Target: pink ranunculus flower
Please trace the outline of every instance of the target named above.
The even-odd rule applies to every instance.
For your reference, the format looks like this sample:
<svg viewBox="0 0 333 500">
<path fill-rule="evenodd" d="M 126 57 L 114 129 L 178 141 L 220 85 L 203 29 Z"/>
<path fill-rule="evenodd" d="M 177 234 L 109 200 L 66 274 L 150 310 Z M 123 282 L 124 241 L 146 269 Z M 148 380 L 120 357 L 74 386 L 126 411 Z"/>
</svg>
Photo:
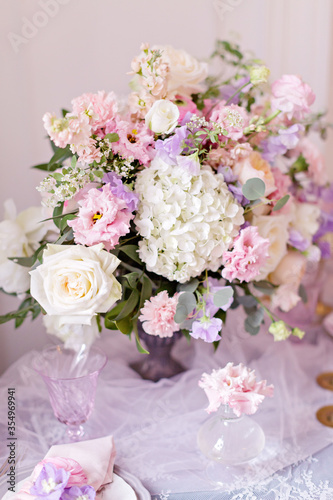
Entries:
<svg viewBox="0 0 333 500">
<path fill-rule="evenodd" d="M 315 95 L 310 86 L 302 81 L 301 78 L 295 75 L 284 75 L 272 84 L 272 95 L 271 104 L 273 110 L 279 110 L 285 113 L 290 121 L 293 117 L 297 120 L 302 120 L 306 114 L 310 112 L 310 106 L 315 102 Z"/>
<path fill-rule="evenodd" d="M 146 300 L 142 309 L 139 319 L 142 323 L 143 330 L 150 335 L 158 336 L 162 338 L 167 337 L 172 337 L 173 333 L 179 330 L 179 325 L 174 320 L 179 294 L 177 293 L 172 297 L 169 296 L 167 291 L 162 291 L 149 300 Z"/>
<path fill-rule="evenodd" d="M 213 370 L 211 374 L 203 373 L 199 383 L 199 387 L 203 388 L 209 400 L 209 405 L 206 410 L 209 413 L 216 411 L 223 404 L 230 406 L 238 417 L 243 413 L 250 414 L 254 414 L 257 410 L 259 404 L 263 401 L 266 396 L 272 397 L 274 389 L 273 385 L 267 386 L 266 380 L 257 382 L 254 370 L 250 370 L 242 364 L 234 366 L 233 363 L 228 363 L 225 367 L 217 370 Z"/>
<path fill-rule="evenodd" d="M 63 469 L 70 473 L 70 475 L 66 487 L 68 488 L 75 485 L 80 486 L 86 485 L 88 483 L 88 479 L 84 471 L 79 463 L 73 459 L 61 457 L 49 457 L 51 458 L 46 458 L 37 464 L 32 473 L 30 480 L 34 483 L 40 473 L 42 469 L 45 464 L 50 463 L 58 469 Z"/>
<path fill-rule="evenodd" d="M 243 132 L 249 123 L 248 115 L 245 109 L 237 105 L 233 104 L 226 106 L 222 102 L 215 107 L 212 112 L 210 118 L 211 121 L 216 122 L 222 127 L 224 128 L 226 132 L 225 136 L 233 140 L 239 140 L 243 136 Z"/>
<path fill-rule="evenodd" d="M 196 105 L 195 104 L 189 97 L 185 96 L 178 95 L 174 98 L 176 99 L 175 103 L 177 106 L 179 110 L 179 117 L 178 122 L 181 123 L 185 117 L 186 113 L 191 112 L 189 113 L 200 115 L 200 113 Z"/>
<path fill-rule="evenodd" d="M 108 184 L 105 184 L 101 190 L 94 188 L 90 189 L 78 203 L 80 206 L 78 217 L 68 222 L 68 225 L 73 228 L 75 243 L 91 246 L 99 243 L 103 243 L 105 248 L 109 250 L 113 249 L 118 243 L 120 237 L 128 233 L 130 229 L 130 220 L 134 218 L 133 212 L 129 211 L 126 202 L 113 194 Z"/>
<path fill-rule="evenodd" d="M 260 236 L 256 226 L 248 226 L 240 231 L 239 235 L 234 241 L 234 247 L 232 251 L 225 252 L 223 256 L 225 268 L 222 271 L 222 276 L 230 282 L 236 279 L 248 282 L 254 279 L 259 274 L 262 267 L 266 262 L 269 255 L 268 251 L 270 244 L 269 240 Z"/>
</svg>

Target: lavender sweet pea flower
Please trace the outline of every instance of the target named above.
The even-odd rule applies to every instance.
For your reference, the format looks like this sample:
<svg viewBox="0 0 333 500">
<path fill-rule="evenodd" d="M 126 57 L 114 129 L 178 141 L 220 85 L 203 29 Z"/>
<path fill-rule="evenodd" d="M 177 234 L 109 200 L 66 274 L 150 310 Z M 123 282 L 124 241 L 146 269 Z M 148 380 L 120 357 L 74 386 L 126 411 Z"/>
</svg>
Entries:
<svg viewBox="0 0 333 500">
<path fill-rule="evenodd" d="M 88 485 L 86 485 L 82 487 L 74 486 L 65 490 L 62 496 L 62 500 L 94 500 L 96 496 L 96 493 L 94 488 Z"/>
<path fill-rule="evenodd" d="M 252 86 L 248 77 L 244 77 L 240 79 L 233 85 L 224 85 L 220 90 L 220 96 L 222 100 L 228 101 L 231 96 L 241 87 L 247 82 L 250 84 L 242 89 L 243 94 L 244 93 L 248 91 L 249 91 Z M 228 104 L 238 104 L 239 102 L 239 93 L 233 97 L 229 102 Z"/>
<path fill-rule="evenodd" d="M 187 169 L 192 175 L 198 175 L 200 171 L 200 162 L 199 162 L 197 153 L 194 154 L 186 156 L 177 156 L 176 160 L 178 165 L 182 167 Z"/>
<path fill-rule="evenodd" d="M 190 331 L 190 334 L 193 338 L 198 339 L 200 338 L 206 342 L 211 343 L 221 339 L 221 336 L 219 334 L 222 328 L 222 320 L 218 318 L 202 318 L 193 322 L 192 327 L 192 331 Z"/>
<path fill-rule="evenodd" d="M 330 213 L 322 211 L 320 216 L 319 223 L 320 221 L 320 226 L 318 230 L 315 234 L 313 238 L 313 242 L 314 240 L 315 242 L 320 238 L 329 232 L 333 232 L 333 212 Z"/>
<path fill-rule="evenodd" d="M 242 189 L 239 183 L 236 184 L 238 185 L 228 184 L 228 188 L 238 202 L 243 206 L 245 206 L 251 202 L 243 195 Z"/>
<path fill-rule="evenodd" d="M 295 124 L 286 129 L 280 129 L 279 132 L 281 143 L 288 149 L 292 149 L 296 147 L 298 143 L 300 138 L 299 134 L 304 131 L 304 126 L 300 124 Z"/>
<path fill-rule="evenodd" d="M 263 148 L 262 156 L 267 162 L 273 163 L 277 155 L 281 155 L 286 154 L 287 150 L 292 149 L 296 147 L 298 143 L 300 138 L 299 133 L 304 130 L 304 126 L 300 124 L 295 124 L 286 129 L 280 129 L 277 136 L 271 136 L 264 140 L 261 144 Z"/>
<path fill-rule="evenodd" d="M 309 241 L 305 238 L 304 238 L 300 232 L 292 228 L 289 232 L 289 237 L 288 244 L 293 247 L 301 251 L 302 252 L 308 249 L 310 245 L 310 241 Z"/>
<path fill-rule="evenodd" d="M 227 184 L 235 182 L 238 178 L 237 177 L 229 166 L 219 166 L 217 170 L 217 173 L 221 173 L 223 175 L 224 179 L 224 180 Z"/>
<path fill-rule="evenodd" d="M 56 468 L 52 463 L 44 464 L 42 469 L 34 484 L 30 489 L 30 493 L 36 497 L 45 500 L 59 500 L 63 493 L 70 477 L 70 473 L 64 469 L 60 468 Z"/>
<path fill-rule="evenodd" d="M 331 257 L 331 250 L 330 245 L 328 241 L 319 241 L 318 244 L 318 246 L 321 252 L 321 256 L 323 259 L 327 259 Z"/>
<path fill-rule="evenodd" d="M 158 139 L 155 144 L 155 149 L 157 150 L 159 155 L 167 164 L 171 165 L 175 163 L 175 158 L 183 152 L 183 148 L 182 144 L 186 139 L 189 134 L 186 125 L 175 129 L 175 134 L 168 138 L 164 140 Z"/>
<path fill-rule="evenodd" d="M 120 177 L 116 173 L 112 172 L 104 175 L 103 182 L 108 183 L 110 187 L 110 191 L 119 198 L 124 200 L 128 207 L 128 209 L 132 212 L 138 209 L 139 198 L 138 194 L 132 191 L 126 186 L 123 183 Z"/>
</svg>

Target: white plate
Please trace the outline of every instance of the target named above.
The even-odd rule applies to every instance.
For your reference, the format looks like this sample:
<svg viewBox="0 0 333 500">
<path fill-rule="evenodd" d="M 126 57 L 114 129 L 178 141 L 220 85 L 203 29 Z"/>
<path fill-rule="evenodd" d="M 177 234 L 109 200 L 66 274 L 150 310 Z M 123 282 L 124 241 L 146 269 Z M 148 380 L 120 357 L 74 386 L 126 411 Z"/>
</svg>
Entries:
<svg viewBox="0 0 333 500">
<path fill-rule="evenodd" d="M 150 500 L 151 498 L 150 494 L 136 477 L 116 466 L 115 466 L 113 478 L 113 482 L 108 485 L 99 493 L 99 497 L 103 500 Z M 21 469 L 17 475 L 17 480 L 21 479 L 16 485 L 16 493 L 20 490 L 23 484 L 30 475 L 33 468 L 30 466 Z M 16 494 L 7 490 L 8 485 L 7 482 L 7 476 L 0 478 L 0 492 L 2 500 L 9 500 Z"/>
</svg>

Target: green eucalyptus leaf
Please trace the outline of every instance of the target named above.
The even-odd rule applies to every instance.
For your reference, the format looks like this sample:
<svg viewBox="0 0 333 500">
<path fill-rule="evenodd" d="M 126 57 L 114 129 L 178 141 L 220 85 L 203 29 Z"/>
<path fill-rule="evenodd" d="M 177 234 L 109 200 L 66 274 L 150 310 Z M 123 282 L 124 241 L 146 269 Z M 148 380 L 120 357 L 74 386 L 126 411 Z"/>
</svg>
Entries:
<svg viewBox="0 0 333 500">
<path fill-rule="evenodd" d="M 264 310 L 262 307 L 258 307 L 256 311 L 251 314 L 247 317 L 248 323 L 252 325 L 254 327 L 260 327 L 261 323 L 263 322 L 264 316 Z"/>
<path fill-rule="evenodd" d="M 174 316 L 174 321 L 179 324 L 186 320 L 186 319 L 188 315 L 187 308 L 185 305 L 179 304 L 178 303 L 176 310 L 176 312 Z"/>
<path fill-rule="evenodd" d="M 139 302 L 140 294 L 135 288 L 131 293 L 129 297 L 125 302 L 124 306 L 120 313 L 119 313 L 115 319 L 117 325 L 119 321 L 122 320 L 131 314 Z"/>
<path fill-rule="evenodd" d="M 279 199 L 275 205 L 272 211 L 277 211 L 284 207 L 286 203 L 287 203 L 291 195 L 287 194 L 286 195 Z"/>
<path fill-rule="evenodd" d="M 300 296 L 303 303 L 307 303 L 308 301 L 308 297 L 307 292 L 303 284 L 300 284 L 298 291 L 298 295 Z"/>
<path fill-rule="evenodd" d="M 178 304 L 182 305 L 186 307 L 189 315 L 196 307 L 196 302 L 197 304 L 196 298 L 194 294 L 189 292 L 185 292 L 180 294 L 178 300 Z"/>
<path fill-rule="evenodd" d="M 269 282 L 267 281 L 259 281 L 257 282 L 253 282 L 253 286 L 259 291 L 267 295 L 272 295 L 274 292 L 276 288 L 276 287 Z"/>
<path fill-rule="evenodd" d="M 119 141 L 119 135 L 116 133 L 109 133 L 104 136 L 104 138 L 109 140 L 109 142 L 115 142 Z"/>
<path fill-rule="evenodd" d="M 244 326 L 246 331 L 252 335 L 256 335 L 259 333 L 260 327 L 261 326 L 256 326 L 256 327 L 252 325 L 247 316 L 246 320 L 245 318 Z"/>
<path fill-rule="evenodd" d="M 251 308 L 252 307 L 257 306 L 257 302 L 255 298 L 251 295 L 246 295 L 242 296 L 238 296 L 238 298 L 237 299 L 240 304 L 247 308 Z"/>
<path fill-rule="evenodd" d="M 228 286 L 224 288 L 215 293 L 213 297 L 213 301 L 215 306 L 221 308 L 228 304 L 228 303 L 233 296 L 234 292 L 232 288 Z"/>
<path fill-rule="evenodd" d="M 264 197 L 266 188 L 265 184 L 261 179 L 257 178 L 252 178 L 247 180 L 245 184 L 243 185 L 242 190 L 243 195 L 249 200 L 252 201 Z"/>
<path fill-rule="evenodd" d="M 178 291 L 181 292 L 188 292 L 193 293 L 197 288 L 199 284 L 199 280 L 198 279 L 194 279 L 184 284 L 180 284 L 178 287 Z"/>
</svg>

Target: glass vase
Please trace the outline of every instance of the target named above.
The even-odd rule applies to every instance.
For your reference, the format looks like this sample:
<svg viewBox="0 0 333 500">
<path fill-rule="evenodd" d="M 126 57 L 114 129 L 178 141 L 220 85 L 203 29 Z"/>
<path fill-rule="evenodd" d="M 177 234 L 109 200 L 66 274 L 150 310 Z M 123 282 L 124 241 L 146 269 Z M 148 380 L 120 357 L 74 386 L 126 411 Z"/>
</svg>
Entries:
<svg viewBox="0 0 333 500">
<path fill-rule="evenodd" d="M 142 328 L 142 324 L 138 321 L 138 333 L 140 338 L 144 343 L 149 353 L 148 355 L 143 354 L 141 360 L 131 365 L 131 366 L 136 372 L 140 374 L 143 379 L 150 380 L 156 382 L 163 378 L 169 378 L 182 372 L 186 369 L 177 361 L 173 358 L 171 352 L 174 346 L 181 336 L 181 332 L 175 332 L 172 337 L 160 338 L 162 337 L 147 334 Z"/>
<path fill-rule="evenodd" d="M 258 456 L 264 448 L 265 444 L 265 435 L 260 425 L 250 417 L 246 415 L 236 416 L 232 409 L 227 405 L 222 405 L 217 412 L 206 421 L 199 430 L 197 438 L 198 445 L 203 454 L 211 461 L 208 465 L 206 470 L 208 478 L 212 483 L 221 486 L 228 487 L 234 483 L 242 474 L 242 465 L 247 463 Z"/>
</svg>

